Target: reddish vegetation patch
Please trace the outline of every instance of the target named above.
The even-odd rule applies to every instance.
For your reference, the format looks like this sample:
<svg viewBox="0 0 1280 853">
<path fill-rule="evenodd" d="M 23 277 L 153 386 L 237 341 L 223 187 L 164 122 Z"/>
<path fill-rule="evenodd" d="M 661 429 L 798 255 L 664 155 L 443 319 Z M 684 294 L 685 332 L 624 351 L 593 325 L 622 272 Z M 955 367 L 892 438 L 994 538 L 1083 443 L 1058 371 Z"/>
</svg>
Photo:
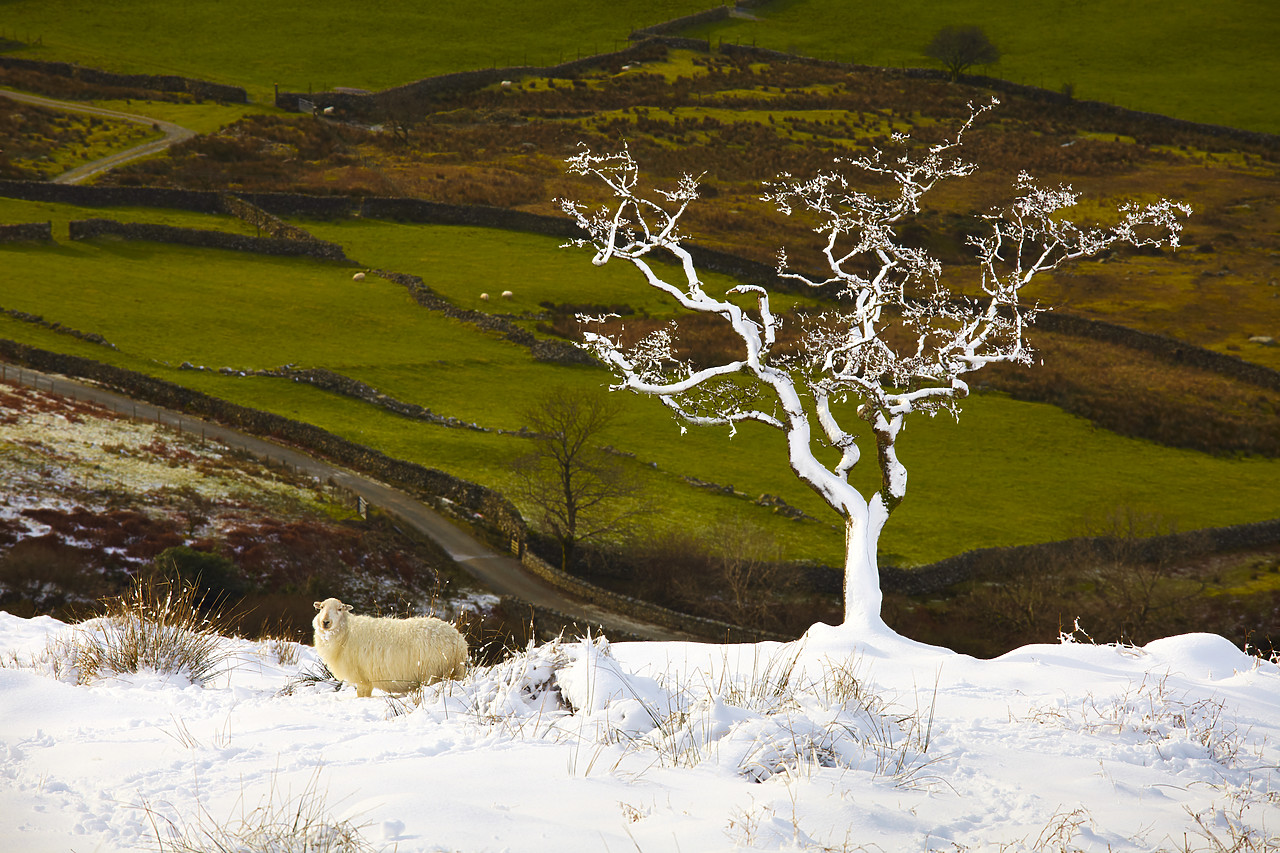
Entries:
<svg viewBox="0 0 1280 853">
<path fill-rule="evenodd" d="M 104 408 L 86 402 L 57 397 L 10 384 L 0 383 L 0 423 L 16 424 L 26 415 L 41 413 L 56 413 L 71 423 L 83 423 L 86 418 L 94 418 L 107 421 L 121 420 L 123 416 Z"/>
<path fill-rule="evenodd" d="M 78 506 L 70 511 L 44 508 L 22 510 L 22 515 L 49 526 L 55 535 L 91 545 L 93 553 L 105 555 L 104 549 L 115 549 L 121 559 L 132 561 L 147 561 L 166 548 L 184 544 L 178 519 L 147 515 L 135 510 L 112 510 L 102 513 L 93 512 Z"/>
<path fill-rule="evenodd" d="M 26 443 L 46 468 L 60 470 L 55 478 L 32 477 L 9 499 L 4 469 L 0 467 L 0 497 L 13 517 L 0 517 L 0 608 L 23 615 L 46 613 L 72 617 L 100 598 L 121 593 L 132 575 L 176 569 L 173 559 L 156 560 L 168 549 L 185 546 L 230 560 L 230 573 L 196 580 L 216 595 L 245 595 L 248 600 L 240 610 L 253 609 L 258 622 L 271 627 L 288 624 L 295 633 L 307 629 L 311 600 L 334 595 L 367 611 L 417 609 L 434 600 L 442 585 L 441 574 L 455 574 L 451 561 L 432 544 L 407 535 L 376 513 L 367 520 L 333 518 L 310 501 L 312 482 L 299 478 L 296 499 L 283 490 L 255 499 L 251 488 L 234 500 L 212 499 L 187 487 L 144 493 L 113 486 L 109 492 L 95 489 L 76 473 L 77 457 L 61 452 L 57 435 Z M 216 472 L 220 478 L 262 476 L 260 463 L 230 451 L 211 459 L 178 438 L 159 430 L 138 443 L 107 446 L 114 452 L 161 462 L 187 471 Z M 38 414 L 54 415 L 71 424 L 119 419 L 92 406 L 53 395 L 0 383 L 0 417 L 17 424 Z"/>
<path fill-rule="evenodd" d="M 223 532 L 218 550 L 235 561 L 246 577 L 268 590 L 349 588 L 352 575 L 358 574 L 410 590 L 427 591 L 436 585 L 439 562 L 409 549 L 381 524 L 360 527 L 266 518 L 238 524 Z M 215 543 L 207 540 L 195 543 L 195 547 L 207 550 Z"/>
</svg>

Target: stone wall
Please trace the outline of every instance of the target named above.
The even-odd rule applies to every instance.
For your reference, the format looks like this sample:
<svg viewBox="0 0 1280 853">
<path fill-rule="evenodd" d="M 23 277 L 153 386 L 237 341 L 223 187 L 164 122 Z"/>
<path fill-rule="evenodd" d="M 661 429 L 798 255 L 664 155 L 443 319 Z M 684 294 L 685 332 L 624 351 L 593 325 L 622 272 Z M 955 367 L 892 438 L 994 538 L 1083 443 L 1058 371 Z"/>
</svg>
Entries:
<svg viewBox="0 0 1280 853">
<path fill-rule="evenodd" d="M 599 67 L 620 66 L 634 61 L 651 59 L 654 55 L 652 46 L 642 43 L 618 51 L 582 57 L 553 66 L 518 66 L 458 72 L 423 79 L 401 86 L 373 93 L 321 92 L 315 93 L 277 92 L 275 106 L 292 111 L 301 111 L 300 101 L 304 101 L 319 109 L 331 107 L 354 115 L 368 115 L 403 109 L 413 110 L 436 99 L 456 94 L 475 91 L 524 77 L 571 77 Z"/>
<path fill-rule="evenodd" d="M 1035 325 L 1046 330 L 1077 337 L 1082 337 L 1116 344 L 1147 353 L 1169 362 L 1210 371 L 1258 386 L 1280 391 L 1280 371 L 1247 361 L 1236 356 L 1212 351 L 1169 337 L 1140 331 L 1117 325 L 1047 310 L 1036 317 Z"/>
<path fill-rule="evenodd" d="M 314 219 L 342 219 L 356 216 L 433 224 L 455 224 L 523 231 L 562 238 L 582 237 L 575 224 L 566 217 L 549 216 L 491 207 L 447 204 L 407 198 L 320 196 L 278 193 L 244 194 L 241 198 L 272 215 Z M 1037 316 L 1037 326 L 1064 334 L 1102 340 L 1147 352 L 1172 362 L 1205 369 L 1267 388 L 1280 389 L 1280 372 L 1178 340 L 1050 310 Z M 25 181 L 0 181 L 0 196 L 90 206 L 166 207 L 220 214 L 225 208 L 223 197 L 218 193 L 143 187 L 100 187 Z M 418 288 L 409 287 L 421 305 L 491 329 L 535 350 L 535 358 L 570 363 L 589 363 L 590 357 L 567 344 L 540 340 L 500 317 L 458 308 L 434 295 L 416 278 Z M 771 266 L 723 252 L 693 245 L 688 247 L 700 269 L 719 272 L 781 290 L 794 290 L 802 286 L 780 278 Z M 382 274 L 407 286 L 411 277 L 404 279 Z"/>
<path fill-rule="evenodd" d="M 11 318 L 62 334 L 112 349 L 118 349 L 115 345 L 105 340 L 99 333 L 87 333 L 74 328 L 65 326 L 61 323 L 48 321 L 44 317 L 15 309 L 8 309 L 0 307 L 0 313 Z"/>
<path fill-rule="evenodd" d="M 80 184 L 62 184 L 34 181 L 0 180 L 0 196 L 25 200 L 59 203 L 90 207 L 117 206 L 170 208 L 215 214 L 223 212 L 221 193 L 153 187 L 108 187 Z"/>
<path fill-rule="evenodd" d="M 389 482 L 449 511 L 458 510 L 499 548 L 513 547 L 529 570 L 562 590 L 623 614 L 718 641 L 751 642 L 782 637 L 683 614 L 599 588 L 554 568 L 525 548 L 529 533 L 520 513 L 502 494 L 443 472 L 395 459 L 314 426 L 234 404 L 159 379 L 79 357 L 54 353 L 0 338 L 0 359 L 19 365 L 94 381 L 144 402 L 176 410 L 310 450 L 313 454 Z M 978 576 L 997 576 L 1003 566 L 1067 559 L 1107 540 L 1074 539 L 1036 545 L 979 549 L 914 569 L 880 567 L 880 581 L 884 591 L 912 595 L 933 594 Z M 1197 556 L 1280 544 L 1280 519 L 1249 524 L 1207 529 L 1142 540 L 1135 556 L 1145 559 L 1168 553 Z M 833 567 L 797 566 L 811 590 L 838 595 L 842 589 L 842 571 Z"/>
<path fill-rule="evenodd" d="M 620 613 L 642 621 L 685 632 L 719 643 L 748 643 L 772 640 L 779 641 L 794 639 L 780 634 L 743 627 L 678 612 L 598 587 L 552 566 L 525 547 L 521 554 L 521 562 L 531 573 L 564 592 L 590 602 L 610 611 Z"/>
<path fill-rule="evenodd" d="M 25 223 L 0 225 L 0 243 L 27 242 L 51 242 L 53 238 L 51 221 L 42 223 Z"/>
<path fill-rule="evenodd" d="M 0 67 L 32 71 L 50 75 L 77 79 L 89 84 L 167 92 L 178 92 L 191 94 L 198 98 L 237 103 L 248 103 L 247 93 L 243 88 L 173 75 L 118 74 L 62 62 L 50 62 L 0 55 Z"/>
<path fill-rule="evenodd" d="M 1140 139 L 1142 126 L 1155 128 L 1162 132 L 1179 131 L 1206 135 L 1271 150 L 1280 149 L 1280 136 L 1266 133 L 1197 122 L 1129 109 L 1104 102 L 1077 100 L 1063 93 L 1000 79 L 977 75 L 961 75 L 958 82 L 992 91 L 1055 104 L 1107 119 L 1123 121 L 1138 128 L 1136 134 Z M 926 68 L 893 68 L 820 60 L 754 46 L 722 43 L 716 49 L 726 55 L 763 62 L 797 62 L 841 69 L 852 73 L 877 74 L 899 78 L 949 82 L 949 77 L 942 69 Z"/>
<path fill-rule="evenodd" d="M 253 226 L 271 237 L 282 239 L 309 242 L 323 242 L 304 229 L 284 222 L 276 216 L 257 206 L 236 196 L 228 194 L 222 197 L 223 208 L 225 212 Z"/>
<path fill-rule="evenodd" d="M 375 270 L 374 273 L 406 288 L 414 300 L 422 307 L 440 312 L 449 317 L 469 323 L 483 329 L 500 333 L 504 338 L 529 349 L 535 359 L 563 364 L 597 365 L 597 359 L 574 345 L 557 341 L 540 339 L 506 318 L 485 312 L 461 308 L 436 295 L 419 277 L 406 274 Z"/>
<path fill-rule="evenodd" d="M 379 219 L 428 224 L 468 225 L 530 232 L 565 238 L 583 237 L 575 222 L 566 217 L 550 216 L 509 209 L 476 205 L 449 204 L 412 198 L 367 197 L 361 200 L 358 213 L 362 218 Z"/>
<path fill-rule="evenodd" d="M 283 378 L 308 384 L 330 393 L 338 394 L 362 401 L 401 416 L 444 427 L 487 432 L 491 430 L 473 423 L 464 422 L 457 418 L 437 414 L 424 407 L 396 399 L 382 393 L 366 383 L 323 368 L 298 368 L 284 367 L 260 370 L 243 370 L 225 367 L 216 370 L 183 362 L 178 370 L 210 371 L 233 376 L 257 376 Z"/>
<path fill-rule="evenodd" d="M 278 193 L 239 193 L 239 197 L 261 209 L 277 216 L 326 221 L 342 220 L 360 214 L 361 198 L 338 195 L 325 196 Z"/>
<path fill-rule="evenodd" d="M 387 482 L 431 502 L 448 510 L 464 509 L 463 516 L 498 547 L 518 552 L 527 569 L 559 589 L 633 618 L 685 631 L 717 641 L 747 642 L 784 637 L 679 613 L 596 587 L 551 567 L 523 547 L 528 535 L 522 515 L 504 496 L 492 490 L 434 469 L 390 458 L 380 452 L 339 437 L 320 428 L 266 412 L 233 404 L 157 378 L 75 356 L 55 353 L 0 338 L 0 359 L 30 368 L 94 381 L 137 400 L 182 412 L 309 450 L 314 454 Z M 581 626 L 583 620 L 541 608 L 534 608 L 540 620 L 558 627 Z"/>
<path fill-rule="evenodd" d="M 566 638 L 585 637 L 588 631 L 593 636 L 606 636 L 612 641 L 643 641 L 647 639 L 636 634 L 618 630 L 605 630 L 602 626 L 585 619 L 534 604 L 517 597 L 503 595 L 500 599 L 505 624 L 518 641 L 527 642 L 535 637 L 544 642 L 550 642 L 562 636 Z"/>
<path fill-rule="evenodd" d="M 633 31 L 630 36 L 632 40 L 636 40 L 650 37 L 674 35 L 684 29 L 701 24 L 727 20 L 730 16 L 731 8 L 727 5 L 721 5 L 702 11 L 656 24 L 649 27 Z"/>
<path fill-rule="evenodd" d="M 347 261 L 345 254 L 341 246 L 316 240 L 307 241 L 243 235 L 210 230 L 141 223 L 123 223 L 107 219 L 73 220 L 69 223 L 70 239 L 77 240 L 108 238 L 166 243 L 280 256 L 307 256 L 330 261 Z"/>
<path fill-rule="evenodd" d="M 976 577 L 998 576 L 1005 566 L 1069 561 L 1087 553 L 1095 553 L 1114 544 L 1114 540 L 1087 537 L 1033 545 L 977 549 L 931 564 L 909 569 L 882 567 L 880 573 L 882 587 L 885 591 L 913 595 L 933 594 Z M 1280 518 L 1256 523 L 1197 530 L 1139 540 L 1133 550 L 1134 559 L 1151 562 L 1161 556 L 1171 554 L 1190 558 L 1272 546 L 1280 543 Z M 817 568 L 811 579 L 822 592 L 837 592 L 841 571 L 831 568 Z"/>
</svg>

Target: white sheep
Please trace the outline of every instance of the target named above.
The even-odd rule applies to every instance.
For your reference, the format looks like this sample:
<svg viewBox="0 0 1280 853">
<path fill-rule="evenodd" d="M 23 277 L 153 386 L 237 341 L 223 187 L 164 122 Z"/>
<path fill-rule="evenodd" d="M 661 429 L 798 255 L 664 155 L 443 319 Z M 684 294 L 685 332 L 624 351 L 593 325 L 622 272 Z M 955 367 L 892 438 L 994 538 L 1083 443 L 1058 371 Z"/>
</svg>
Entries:
<svg viewBox="0 0 1280 853">
<path fill-rule="evenodd" d="M 357 272 L 352 277 L 354 281 L 363 281 L 365 278 L 365 272 Z"/>
<path fill-rule="evenodd" d="M 504 290 L 500 296 L 505 300 L 512 300 L 514 295 L 512 291 L 508 290 Z"/>
<path fill-rule="evenodd" d="M 489 301 L 490 297 L 487 292 L 480 293 L 480 299 L 485 302 Z"/>
<path fill-rule="evenodd" d="M 370 697 L 374 687 L 387 692 L 403 692 L 447 678 L 459 678 L 465 674 L 468 652 L 467 642 L 454 626 L 434 617 L 418 617 L 402 619 L 382 618 L 350 614 L 352 607 L 333 597 L 321 602 L 314 602 L 317 614 L 313 621 L 315 648 L 322 661 L 339 680 L 355 683 L 358 697 Z"/>
</svg>

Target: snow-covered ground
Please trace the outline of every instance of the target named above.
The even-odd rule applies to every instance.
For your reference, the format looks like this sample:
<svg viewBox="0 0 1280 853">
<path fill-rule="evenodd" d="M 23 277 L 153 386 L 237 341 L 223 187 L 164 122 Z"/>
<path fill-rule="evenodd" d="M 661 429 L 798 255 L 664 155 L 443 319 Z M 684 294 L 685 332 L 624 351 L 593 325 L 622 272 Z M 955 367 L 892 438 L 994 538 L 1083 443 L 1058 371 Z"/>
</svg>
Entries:
<svg viewBox="0 0 1280 853">
<path fill-rule="evenodd" d="M 1160 640 L 1142 648 L 1065 643 L 1027 647 L 992 661 L 976 660 L 886 634 L 853 641 L 835 629 L 817 628 L 800 644 L 747 646 L 566 642 L 533 648 L 421 697 L 356 699 L 352 688 L 297 681 L 317 666 L 311 649 L 227 639 L 228 670 L 203 686 L 149 671 L 77 685 L 74 673 L 55 669 L 47 652 L 77 629 L 46 617 L 0 615 L 0 849 L 16 851 L 151 850 L 180 836 L 214 850 L 208 835 L 240 835 L 280 820 L 352 830 L 373 850 L 479 851 L 956 850 L 1262 850 L 1280 843 L 1280 667 L 1243 654 L 1220 637 L 1200 634 Z"/>
</svg>

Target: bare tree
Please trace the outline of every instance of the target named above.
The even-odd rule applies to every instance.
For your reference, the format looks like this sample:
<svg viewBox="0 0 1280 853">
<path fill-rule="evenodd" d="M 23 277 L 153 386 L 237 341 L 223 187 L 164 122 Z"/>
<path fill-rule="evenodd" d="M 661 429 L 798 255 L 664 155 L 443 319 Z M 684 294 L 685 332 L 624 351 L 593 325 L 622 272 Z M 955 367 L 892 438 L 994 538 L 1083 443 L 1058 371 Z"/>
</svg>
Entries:
<svg viewBox="0 0 1280 853">
<path fill-rule="evenodd" d="M 627 472 L 621 460 L 598 445 L 620 414 L 619 402 L 603 392 L 590 392 L 557 385 L 546 392 L 524 417 L 533 434 L 534 450 L 513 463 L 521 495 L 538 508 L 544 528 L 560 543 L 562 568 L 570 568 L 579 543 L 624 531 L 632 520 L 646 510 L 641 500 L 641 483 Z"/>
<path fill-rule="evenodd" d="M 777 586 L 778 581 L 780 552 L 776 540 L 766 531 L 742 519 L 729 518 L 721 520 L 710 529 L 713 563 L 718 568 L 727 595 L 724 603 L 725 615 L 730 621 L 743 625 L 758 625 L 767 621 L 766 617 L 776 603 L 759 595 L 759 590 Z"/>
<path fill-rule="evenodd" d="M 808 320 L 794 349 L 775 348 L 780 320 L 771 310 L 769 290 L 757 284 L 739 284 L 719 296 L 706 291 L 680 231 L 681 217 L 698 196 L 698 180 L 686 174 L 672 190 L 640 193 L 638 167 L 628 152 L 598 155 L 585 148 L 567 161 L 571 172 L 597 177 L 613 192 L 610 204 L 596 209 L 565 199 L 559 203 L 588 236 L 597 266 L 617 258 L 635 265 L 648 284 L 688 311 L 721 316 L 742 344 L 740 357 L 701 369 L 680 360 L 674 350 L 675 328 L 662 329 L 632 344 L 588 330 L 583 344 L 614 370 L 617 388 L 655 396 L 689 425 L 728 425 L 731 436 L 739 422 L 764 424 L 785 434 L 791 469 L 845 520 L 845 627 L 856 630 L 883 631 L 876 545 L 884 525 L 906 494 L 907 472 L 896 456 L 897 441 L 908 413 L 958 413 L 959 401 L 969 394 L 963 376 L 990 363 L 1032 361 L 1023 333 L 1036 311 L 1018 303 L 1019 291 L 1037 275 L 1122 242 L 1139 246 L 1176 245 L 1187 206 L 1166 201 L 1121 206 L 1110 226 L 1080 227 L 1065 216 L 1079 198 L 1069 187 L 1044 188 L 1024 173 L 1016 180 L 1016 197 L 1007 208 L 982 216 L 985 233 L 970 240 L 982 276 L 979 296 L 957 296 L 943 287 L 941 262 L 898 238 L 897 227 L 920 210 L 922 199 L 942 180 L 969 176 L 977 167 L 958 158 L 963 136 L 991 105 L 976 107 L 952 138 L 921 149 L 896 135 L 897 157 L 881 152 L 836 162 L 839 167 L 891 182 L 896 192 L 876 195 L 856 189 L 844 172 L 832 170 L 803 181 L 784 175 L 766 186 L 765 198 L 785 214 L 801 211 L 815 218 L 827 272 L 814 278 L 791 270 L 780 250 L 779 275 L 807 286 L 839 288 L 842 298 L 836 307 Z M 847 479 L 863 453 L 851 422 L 859 422 L 873 445 L 881 481 L 878 490 L 864 496 Z M 651 262 L 662 249 L 679 262 L 679 284 Z"/>
<path fill-rule="evenodd" d="M 940 62 L 954 82 L 969 68 L 976 64 L 989 64 L 999 61 L 1000 51 L 988 38 L 983 30 L 977 26 L 969 26 L 946 26 L 939 30 L 925 50 L 925 55 Z"/>
<path fill-rule="evenodd" d="M 1186 605 L 1203 594 L 1207 584 L 1204 579 L 1179 578 L 1176 568 L 1197 535 L 1176 536 L 1177 524 L 1159 514 L 1122 506 L 1088 525 L 1086 531 L 1094 537 L 1091 559 L 1082 562 L 1088 566 L 1095 593 L 1104 605 L 1093 634 L 1127 642 L 1144 643 L 1160 635 L 1151 633 L 1157 623 L 1185 609 Z"/>
</svg>

